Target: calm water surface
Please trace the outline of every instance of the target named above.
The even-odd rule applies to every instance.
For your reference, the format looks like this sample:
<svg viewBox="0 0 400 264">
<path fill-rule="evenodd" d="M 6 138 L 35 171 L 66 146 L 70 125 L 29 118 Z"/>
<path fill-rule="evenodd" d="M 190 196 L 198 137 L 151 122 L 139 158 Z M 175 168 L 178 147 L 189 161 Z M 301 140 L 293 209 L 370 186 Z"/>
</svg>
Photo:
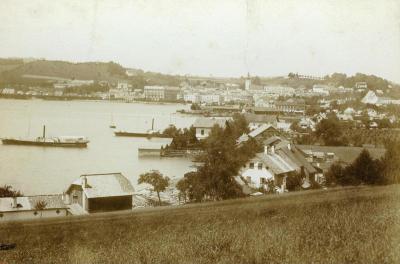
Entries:
<svg viewBox="0 0 400 264">
<path fill-rule="evenodd" d="M 163 105 L 134 103 L 123 103 L 76 101 L 10 100 L 0 99 L 0 137 L 36 137 L 42 135 L 42 126 L 46 124 L 46 135 L 51 136 L 87 136 L 90 141 L 87 149 L 74 149 L 28 146 L 0 145 L 0 185 L 8 184 L 21 191 L 26 195 L 61 193 L 81 174 L 94 173 L 121 172 L 129 178 L 136 188 L 141 189 L 136 185 L 139 174 L 152 169 L 157 169 L 171 178 L 181 178 L 184 173 L 193 169 L 191 160 L 182 158 L 138 158 L 138 147 L 158 147 L 167 143 L 164 139 L 155 139 L 115 137 L 109 126 L 113 120 L 118 129 L 144 131 L 151 128 L 151 121 L 154 117 L 155 129 L 165 129 L 170 123 L 180 127 L 188 127 L 194 123 L 194 117 L 176 114 L 176 109 L 187 109 L 188 106 L 167 104 Z"/>
</svg>

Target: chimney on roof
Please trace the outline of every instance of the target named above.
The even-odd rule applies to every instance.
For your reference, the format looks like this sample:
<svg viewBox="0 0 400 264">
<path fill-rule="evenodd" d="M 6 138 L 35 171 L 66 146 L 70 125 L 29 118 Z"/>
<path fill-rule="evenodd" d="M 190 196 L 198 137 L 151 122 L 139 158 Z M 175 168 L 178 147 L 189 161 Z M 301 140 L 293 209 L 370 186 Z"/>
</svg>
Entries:
<svg viewBox="0 0 400 264">
<path fill-rule="evenodd" d="M 275 146 L 272 145 L 271 148 L 271 154 L 275 154 Z"/>
<path fill-rule="evenodd" d="M 12 208 L 17 208 L 18 206 L 17 202 L 17 198 L 18 197 L 14 196 L 12 198 Z"/>
<path fill-rule="evenodd" d="M 87 180 L 86 176 L 82 176 L 81 180 L 81 184 L 82 188 L 87 188 Z"/>
<path fill-rule="evenodd" d="M 268 146 L 264 146 L 264 154 L 267 155 L 268 153 Z"/>
</svg>

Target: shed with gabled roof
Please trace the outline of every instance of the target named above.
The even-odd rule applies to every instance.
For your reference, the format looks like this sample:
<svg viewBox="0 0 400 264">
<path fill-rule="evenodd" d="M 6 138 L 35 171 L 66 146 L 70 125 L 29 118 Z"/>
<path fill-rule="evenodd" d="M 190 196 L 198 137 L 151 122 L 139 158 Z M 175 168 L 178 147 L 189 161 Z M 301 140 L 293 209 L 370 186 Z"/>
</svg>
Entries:
<svg viewBox="0 0 400 264">
<path fill-rule="evenodd" d="M 86 174 L 82 175 L 70 185 L 66 192 L 66 203 L 70 205 L 77 204 L 81 206 L 83 210 L 89 213 L 103 211 L 126 210 L 132 209 L 132 204 L 134 189 L 132 185 L 128 179 L 120 173 L 107 173 L 105 174 Z"/>
</svg>

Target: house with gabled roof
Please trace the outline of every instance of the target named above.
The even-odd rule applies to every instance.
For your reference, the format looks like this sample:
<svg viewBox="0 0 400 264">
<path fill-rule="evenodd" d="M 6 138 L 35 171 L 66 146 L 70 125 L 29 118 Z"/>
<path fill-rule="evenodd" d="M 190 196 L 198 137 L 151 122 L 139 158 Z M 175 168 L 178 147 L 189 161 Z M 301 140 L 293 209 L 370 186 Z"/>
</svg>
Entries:
<svg viewBox="0 0 400 264">
<path fill-rule="evenodd" d="M 131 210 L 133 201 L 134 189 L 130 181 L 125 176 L 120 173 L 107 173 L 105 174 L 86 174 L 82 175 L 71 184 L 65 193 L 65 202 L 69 207 L 73 214 L 81 214 L 99 212 L 121 210 Z"/>
<path fill-rule="evenodd" d="M 317 171 L 310 162 L 307 162 L 306 155 L 291 142 L 278 136 L 272 136 L 264 141 L 264 151 L 256 154 L 256 156 L 247 162 L 245 166 L 241 169 L 240 174 L 241 178 L 245 180 L 252 188 L 267 188 L 269 181 L 273 181 L 279 193 L 287 191 L 286 184 L 287 177 L 295 177 L 300 176 L 301 178 L 303 188 L 309 188 L 313 184 Z"/>
<path fill-rule="evenodd" d="M 279 135 L 280 133 L 277 128 L 270 124 L 264 124 L 251 131 L 247 134 L 243 134 L 237 141 L 238 144 L 245 142 L 251 138 L 252 138 L 260 142 L 264 141 L 266 139 L 271 137 L 272 136 Z"/>
<path fill-rule="evenodd" d="M 225 118 L 212 118 L 200 117 L 202 118 L 197 118 L 194 123 L 193 126 L 196 130 L 196 137 L 199 141 L 200 140 L 207 138 L 211 132 L 211 131 L 214 126 L 218 126 L 222 128 L 225 128 L 226 123 L 227 119 Z"/>
</svg>

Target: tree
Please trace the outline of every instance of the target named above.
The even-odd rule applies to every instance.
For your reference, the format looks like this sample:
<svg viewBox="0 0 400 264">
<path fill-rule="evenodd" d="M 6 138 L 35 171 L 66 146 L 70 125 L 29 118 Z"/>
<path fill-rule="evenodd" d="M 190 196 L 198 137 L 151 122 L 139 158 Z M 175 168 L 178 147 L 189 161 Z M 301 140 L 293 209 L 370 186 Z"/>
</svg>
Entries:
<svg viewBox="0 0 400 264">
<path fill-rule="evenodd" d="M 215 125 L 208 138 L 204 140 L 203 145 L 204 153 L 198 158 L 202 164 L 195 173 L 188 176 L 191 188 L 189 190 L 190 195 L 197 201 L 201 201 L 205 199 L 212 200 L 221 200 L 243 196 L 242 189 L 236 181 L 234 177 L 238 175 L 239 170 L 247 161 L 250 158 L 260 151 L 260 146 L 253 138 L 242 144 L 237 145 L 236 141 L 239 136 L 248 131 L 248 124 L 242 115 L 235 115 L 232 121 L 226 122 L 225 129 Z"/>
<path fill-rule="evenodd" d="M 346 170 L 350 177 L 354 178 L 358 182 L 362 182 L 368 184 L 376 184 L 380 182 L 380 176 L 378 168 L 378 163 L 371 157 L 369 152 L 365 148 L 356 159 Z"/>
<path fill-rule="evenodd" d="M 286 186 L 289 191 L 295 191 L 295 190 L 300 188 L 301 184 L 301 178 L 302 178 L 300 173 L 296 173 L 293 175 L 291 175 L 286 178 Z"/>
<path fill-rule="evenodd" d="M 357 185 L 361 183 L 370 184 L 382 184 L 382 174 L 380 170 L 382 166 L 380 161 L 372 159 L 368 151 L 364 149 L 359 155 L 351 164 L 344 168 L 338 163 L 332 164 L 327 174 L 327 180 L 326 178 L 328 184 L 353 185 Z"/>
<path fill-rule="evenodd" d="M 386 151 L 384 155 L 380 160 L 380 173 L 381 177 L 380 179 L 382 184 L 396 184 L 400 183 L 400 141 L 390 141 L 392 142 L 387 142 L 386 147 Z"/>
<path fill-rule="evenodd" d="M 42 217 L 42 211 L 46 208 L 47 204 L 45 201 L 40 200 L 36 202 L 35 206 L 35 210 L 40 211 L 40 217 Z"/>
<path fill-rule="evenodd" d="M 156 192 L 158 197 L 159 203 L 161 205 L 160 191 L 161 192 L 165 191 L 169 184 L 170 179 L 168 177 L 164 177 L 160 172 L 156 170 L 151 171 L 140 175 L 138 180 L 138 184 L 146 183 L 152 185 L 153 187 L 153 191 L 155 191 Z"/>
<path fill-rule="evenodd" d="M 200 202 L 203 200 L 205 192 L 205 186 L 197 172 L 191 172 L 185 173 L 184 178 L 178 181 L 177 185 L 176 186 L 179 191 L 184 198 L 185 202 L 188 200 L 191 201 Z"/>
<path fill-rule="evenodd" d="M 379 128 L 391 128 L 392 125 L 389 119 L 387 118 L 383 118 L 385 119 L 378 120 L 378 124 Z"/>
<path fill-rule="evenodd" d="M 200 104 L 199 106 L 197 103 L 192 103 L 191 108 L 191 110 L 201 110 Z"/>
<path fill-rule="evenodd" d="M 163 135 L 171 137 L 175 137 L 177 135 L 181 133 L 181 130 L 176 128 L 174 125 L 170 125 L 169 127 L 165 129 L 162 133 Z"/>
<path fill-rule="evenodd" d="M 180 200 L 182 196 L 186 204 L 189 188 L 190 188 L 190 184 L 187 178 L 184 177 L 177 182 L 176 187 L 179 191 L 179 200 Z"/>
<path fill-rule="evenodd" d="M 342 127 L 336 115 L 332 114 L 326 119 L 323 119 L 317 124 L 315 134 L 317 137 L 322 139 L 325 145 L 329 146 L 333 146 L 342 145 L 344 141 L 342 130 Z"/>
<path fill-rule="evenodd" d="M 19 197 L 24 195 L 19 191 L 16 191 L 11 188 L 13 187 L 9 185 L 5 185 L 2 187 L 0 187 L 0 197 Z"/>
</svg>

